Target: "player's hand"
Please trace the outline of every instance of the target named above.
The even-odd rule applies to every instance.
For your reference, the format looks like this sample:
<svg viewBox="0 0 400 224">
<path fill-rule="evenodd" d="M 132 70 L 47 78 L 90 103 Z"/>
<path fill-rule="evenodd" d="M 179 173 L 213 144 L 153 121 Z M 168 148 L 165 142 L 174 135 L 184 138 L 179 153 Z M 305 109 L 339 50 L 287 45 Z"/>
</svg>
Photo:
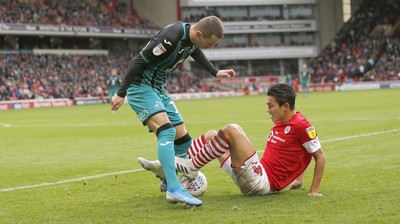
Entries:
<svg viewBox="0 0 400 224">
<path fill-rule="evenodd" d="M 302 183 L 296 180 L 289 186 L 290 187 L 286 190 L 294 190 L 301 189 L 302 185 Z"/>
<path fill-rule="evenodd" d="M 307 195 L 309 196 L 316 197 L 321 197 L 324 195 L 317 192 L 311 192 Z"/>
<path fill-rule="evenodd" d="M 219 70 L 217 74 L 216 75 L 217 78 L 229 78 L 233 79 L 235 76 L 235 71 L 233 69 L 230 69 L 226 70 Z"/>
<path fill-rule="evenodd" d="M 121 97 L 116 94 L 112 97 L 111 104 L 111 110 L 114 111 L 118 110 L 123 104 L 125 100 L 125 98 Z"/>
</svg>

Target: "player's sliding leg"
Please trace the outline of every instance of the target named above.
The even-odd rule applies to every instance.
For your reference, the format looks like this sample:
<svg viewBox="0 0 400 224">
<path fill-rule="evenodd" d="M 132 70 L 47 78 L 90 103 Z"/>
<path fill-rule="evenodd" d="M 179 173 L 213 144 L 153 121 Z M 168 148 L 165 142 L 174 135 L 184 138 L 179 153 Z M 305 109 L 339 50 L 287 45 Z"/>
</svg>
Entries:
<svg viewBox="0 0 400 224">
<path fill-rule="evenodd" d="M 217 135 L 217 131 L 213 130 L 209 130 L 209 131 L 202 135 L 198 138 L 193 140 L 193 141 L 187 153 L 187 158 L 190 159 L 194 157 L 204 146 L 210 139 L 216 135 Z"/>
<path fill-rule="evenodd" d="M 208 141 L 213 137 L 217 135 L 217 131 L 213 130 L 210 130 L 198 138 L 193 140 L 191 145 L 187 153 L 187 156 L 189 159 L 194 157 L 203 147 L 206 143 Z M 159 160 L 152 161 L 139 157 L 138 160 L 139 163 L 144 169 L 152 171 L 156 176 L 158 178 L 161 180 L 165 180 L 165 176 L 161 166 L 161 164 Z"/>
<path fill-rule="evenodd" d="M 189 159 L 176 158 L 176 168 L 186 176 L 192 179 L 195 178 L 199 169 L 211 161 L 223 155 L 227 151 L 229 150 L 229 146 L 228 142 L 223 133 L 221 129 L 217 135 L 213 137 L 210 141 L 205 144 L 203 148 L 198 151 L 198 152 L 193 158 Z"/>
<path fill-rule="evenodd" d="M 177 167 L 185 175 L 189 177 L 194 175 L 198 170 L 207 164 L 214 159 L 218 158 L 221 164 L 230 154 L 233 165 L 239 167 L 244 165 L 244 161 L 250 157 L 255 151 L 254 147 L 240 126 L 236 124 L 228 124 L 219 131 L 218 134 L 205 144 L 204 146 L 193 158 L 184 160 L 185 159 L 176 159 Z"/>
<path fill-rule="evenodd" d="M 198 206 L 202 205 L 202 201 L 194 197 L 184 190 L 182 188 L 179 182 L 175 172 L 175 155 L 173 141 L 176 131 L 174 127 L 169 123 L 162 126 L 157 130 L 158 146 L 158 157 L 162 167 L 167 183 L 168 183 L 166 197 L 167 201 L 174 203 L 182 203 L 190 205 Z"/>
</svg>

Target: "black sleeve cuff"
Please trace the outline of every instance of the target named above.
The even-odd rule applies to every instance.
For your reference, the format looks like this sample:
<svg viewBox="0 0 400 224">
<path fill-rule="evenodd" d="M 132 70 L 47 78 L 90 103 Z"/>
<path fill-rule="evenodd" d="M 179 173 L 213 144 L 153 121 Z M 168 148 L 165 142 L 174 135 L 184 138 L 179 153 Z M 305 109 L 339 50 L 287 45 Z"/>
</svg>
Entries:
<svg viewBox="0 0 400 224">
<path fill-rule="evenodd" d="M 121 89 L 119 89 L 117 93 L 118 96 L 122 98 L 125 98 L 126 94 L 126 91 L 125 91 Z"/>
</svg>

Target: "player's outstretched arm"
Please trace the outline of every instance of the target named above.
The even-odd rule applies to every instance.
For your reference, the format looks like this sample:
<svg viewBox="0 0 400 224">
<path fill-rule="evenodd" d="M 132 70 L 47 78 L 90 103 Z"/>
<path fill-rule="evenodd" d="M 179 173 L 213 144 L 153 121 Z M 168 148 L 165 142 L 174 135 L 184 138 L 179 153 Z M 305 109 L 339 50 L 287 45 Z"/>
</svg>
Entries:
<svg viewBox="0 0 400 224">
<path fill-rule="evenodd" d="M 322 149 L 320 149 L 314 153 L 313 152 L 313 156 L 315 161 L 314 175 L 310 191 L 309 196 L 324 196 L 318 192 L 319 190 L 320 184 L 322 180 L 323 173 L 325 168 L 326 162 L 325 154 L 323 153 Z"/>
</svg>

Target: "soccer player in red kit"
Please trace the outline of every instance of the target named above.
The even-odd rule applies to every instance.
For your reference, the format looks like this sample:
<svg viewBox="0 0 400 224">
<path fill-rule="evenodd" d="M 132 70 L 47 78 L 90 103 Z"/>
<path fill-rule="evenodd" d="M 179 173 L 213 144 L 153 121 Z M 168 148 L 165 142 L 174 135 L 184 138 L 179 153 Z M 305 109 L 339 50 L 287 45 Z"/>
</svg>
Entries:
<svg viewBox="0 0 400 224">
<path fill-rule="evenodd" d="M 199 169 L 214 159 L 218 159 L 222 168 L 233 180 L 244 195 L 264 195 L 280 191 L 291 183 L 290 189 L 299 189 L 303 182 L 304 172 L 310 163 L 313 157 L 315 161 L 314 176 L 308 196 L 321 196 L 319 189 L 325 166 L 326 160 L 320 144 L 316 130 L 301 113 L 295 111 L 295 101 L 296 95 L 292 87 L 286 84 L 276 84 L 267 91 L 267 111 L 274 124 L 269 134 L 263 156 L 260 160 L 254 147 L 240 126 L 236 124 L 228 124 L 219 131 L 214 133 L 212 138 L 205 142 L 203 136 L 204 146 L 196 147 L 198 151 L 189 150 L 188 159 L 176 158 L 176 169 L 189 177 L 195 177 Z M 139 162 L 144 168 L 152 171 L 162 177 L 162 168 L 156 161 L 150 161 L 140 158 Z"/>
</svg>

